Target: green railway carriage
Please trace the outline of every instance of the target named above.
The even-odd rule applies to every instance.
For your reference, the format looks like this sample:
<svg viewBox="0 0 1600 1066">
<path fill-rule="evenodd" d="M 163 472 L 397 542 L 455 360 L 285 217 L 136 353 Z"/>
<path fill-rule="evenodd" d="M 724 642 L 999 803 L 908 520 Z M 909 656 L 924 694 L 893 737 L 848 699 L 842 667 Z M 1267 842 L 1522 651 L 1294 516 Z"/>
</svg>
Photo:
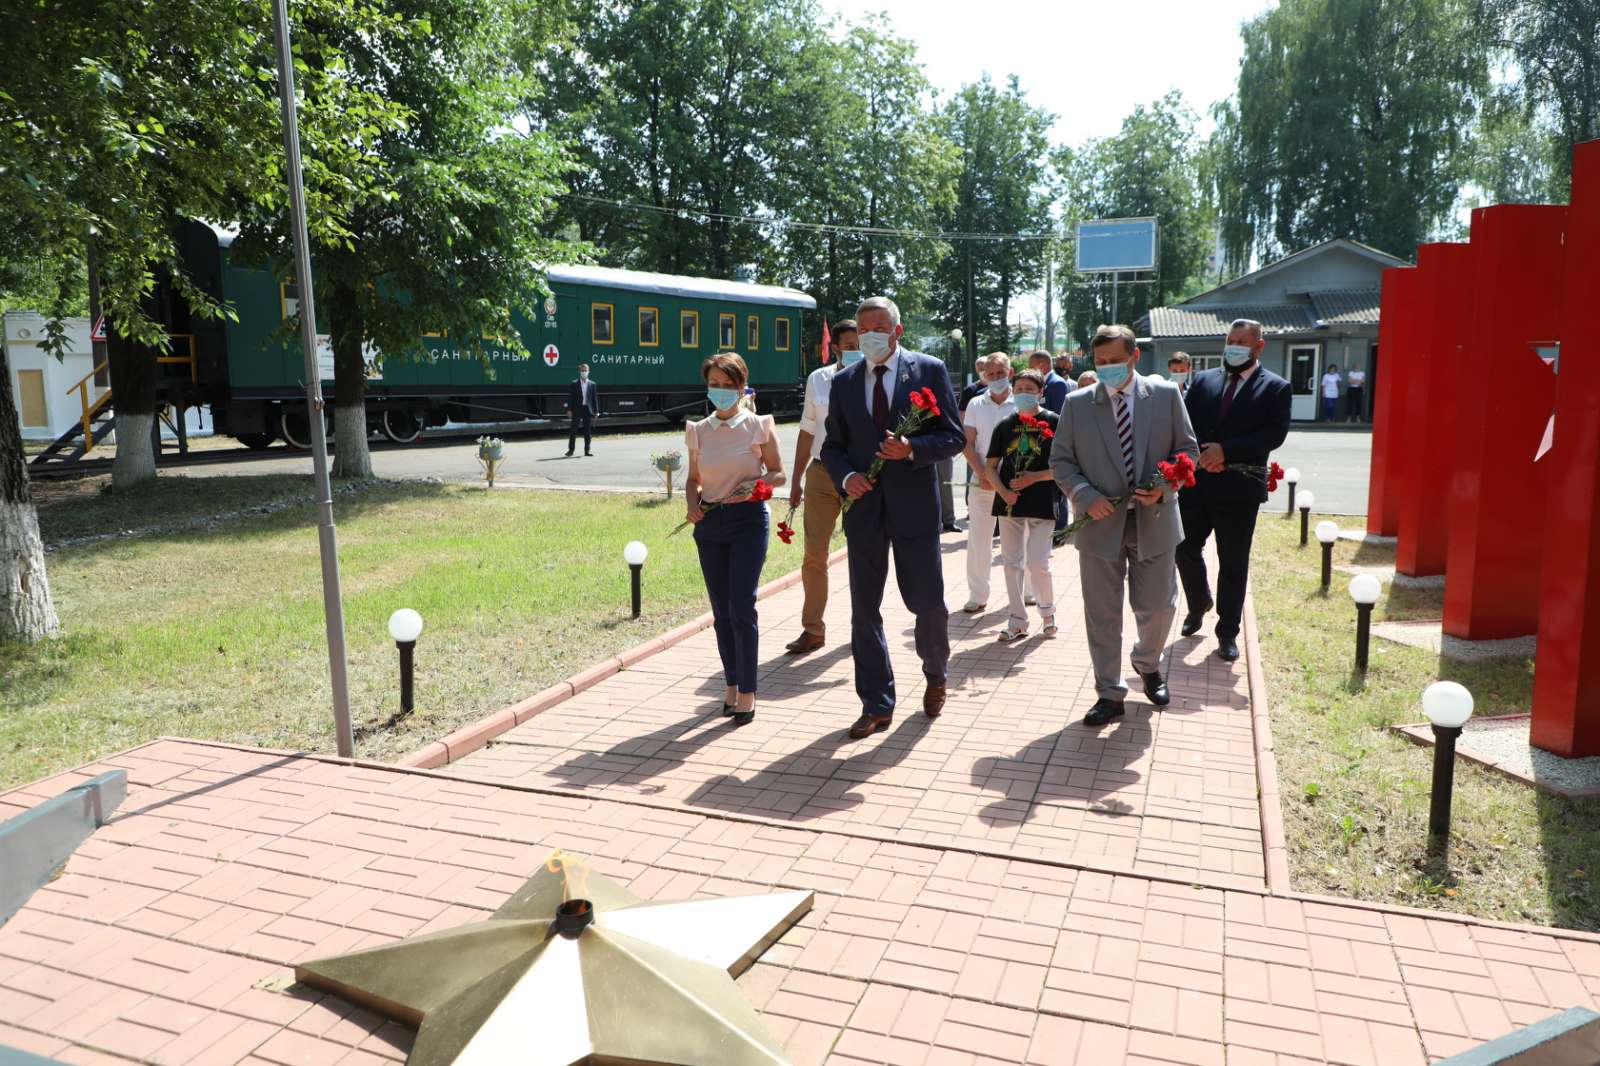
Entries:
<svg viewBox="0 0 1600 1066">
<path fill-rule="evenodd" d="M 803 316 L 817 307 L 813 298 L 795 289 L 589 266 L 554 266 L 547 271 L 550 297 L 530 296 L 529 306 L 511 311 L 526 354 L 490 344 L 488 364 L 438 336 L 423 336 L 418 351 L 370 361 L 366 398 L 370 429 L 398 441 L 411 440 L 425 426 L 566 416 L 566 393 L 580 363 L 588 363 L 605 415 L 653 415 L 672 420 L 708 410 L 700 370 L 703 359 L 720 351 L 737 351 L 747 362 L 762 411 L 797 410 L 804 389 Z M 301 347 L 283 323 L 298 307 L 295 281 L 230 261 L 231 234 L 195 224 L 184 228 L 181 243 L 191 273 L 207 291 L 233 305 L 239 321 L 191 323 L 181 310 L 167 314 L 169 329 L 194 339 L 195 368 L 167 374 L 162 389 L 169 400 L 210 405 L 217 430 L 260 448 L 280 437 L 301 446 L 308 440 Z M 325 339 L 318 352 L 322 378 L 331 393 L 333 354 Z"/>
</svg>

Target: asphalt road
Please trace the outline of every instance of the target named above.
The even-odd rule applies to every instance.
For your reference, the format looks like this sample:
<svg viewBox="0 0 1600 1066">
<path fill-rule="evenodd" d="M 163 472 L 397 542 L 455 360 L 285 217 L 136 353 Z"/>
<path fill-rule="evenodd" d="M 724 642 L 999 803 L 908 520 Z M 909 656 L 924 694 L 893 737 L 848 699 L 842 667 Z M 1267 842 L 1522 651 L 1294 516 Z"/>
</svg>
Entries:
<svg viewBox="0 0 1600 1066">
<path fill-rule="evenodd" d="M 681 432 L 602 434 L 594 439 L 594 456 L 584 457 L 579 443 L 578 455 L 567 458 L 565 438 L 533 437 L 505 437 L 505 457 L 497 474 L 497 485 L 602 490 L 660 490 L 664 485 L 650 463 L 650 455 L 683 447 Z M 1314 490 L 1318 512 L 1345 514 L 1365 514 L 1370 453 L 1370 433 L 1307 429 L 1292 431 L 1286 443 L 1273 457 L 1286 468 L 1297 467 L 1301 473 L 1300 491 Z M 470 437 L 373 451 L 373 466 L 377 476 L 396 479 L 415 478 L 481 482 L 484 475 L 476 457 L 476 446 Z M 186 468 L 170 468 L 170 472 L 206 476 L 310 472 L 311 462 L 307 454 Z M 792 462 L 796 428 L 793 422 L 779 425 L 786 465 Z M 964 462 L 956 461 L 956 481 L 965 481 Z M 1285 506 L 1281 489 L 1267 507 Z M 964 511 L 958 492 L 958 512 Z"/>
</svg>

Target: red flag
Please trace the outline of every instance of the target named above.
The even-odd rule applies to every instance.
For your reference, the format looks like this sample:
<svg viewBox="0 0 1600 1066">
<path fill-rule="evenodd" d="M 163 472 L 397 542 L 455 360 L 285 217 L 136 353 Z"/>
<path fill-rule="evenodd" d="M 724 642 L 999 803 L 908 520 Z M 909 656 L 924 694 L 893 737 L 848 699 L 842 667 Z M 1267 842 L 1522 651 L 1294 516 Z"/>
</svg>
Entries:
<svg viewBox="0 0 1600 1066">
<path fill-rule="evenodd" d="M 831 361 L 831 335 L 829 325 L 825 317 L 822 323 L 821 352 L 821 363 L 826 364 Z"/>
</svg>

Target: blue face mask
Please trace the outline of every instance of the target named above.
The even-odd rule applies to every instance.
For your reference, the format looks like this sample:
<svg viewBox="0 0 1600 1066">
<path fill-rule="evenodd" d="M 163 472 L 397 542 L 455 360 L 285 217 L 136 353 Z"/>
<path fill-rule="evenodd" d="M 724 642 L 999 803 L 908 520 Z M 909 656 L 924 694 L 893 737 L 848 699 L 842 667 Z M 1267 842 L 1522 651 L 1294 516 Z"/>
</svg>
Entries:
<svg viewBox="0 0 1600 1066">
<path fill-rule="evenodd" d="M 1253 348 L 1243 345 L 1224 345 L 1224 360 L 1227 366 L 1234 369 L 1245 369 L 1253 359 Z"/>
<path fill-rule="evenodd" d="M 843 350 L 841 353 L 839 363 L 841 367 L 848 367 L 860 361 L 864 358 L 864 353 L 860 350 L 857 349 L 853 350 Z"/>
<path fill-rule="evenodd" d="M 737 404 L 741 398 L 742 394 L 740 390 L 731 388 L 718 388 L 712 387 L 707 389 L 707 396 L 710 402 L 718 409 L 724 411 L 729 410 Z"/>
<path fill-rule="evenodd" d="M 1031 413 L 1039 407 L 1041 397 L 1037 393 L 1019 392 L 1015 393 L 1014 399 L 1017 410 L 1022 413 Z"/>
<path fill-rule="evenodd" d="M 1122 387 L 1129 380 L 1131 373 L 1130 365 L 1126 363 L 1116 363 L 1112 364 L 1096 365 L 1095 370 L 1100 382 L 1106 385 L 1108 389 L 1114 390 Z"/>
<path fill-rule="evenodd" d="M 1008 378 L 1002 378 L 987 382 L 987 387 L 991 395 L 998 396 L 1003 395 L 1010 387 L 1010 382 Z"/>
</svg>

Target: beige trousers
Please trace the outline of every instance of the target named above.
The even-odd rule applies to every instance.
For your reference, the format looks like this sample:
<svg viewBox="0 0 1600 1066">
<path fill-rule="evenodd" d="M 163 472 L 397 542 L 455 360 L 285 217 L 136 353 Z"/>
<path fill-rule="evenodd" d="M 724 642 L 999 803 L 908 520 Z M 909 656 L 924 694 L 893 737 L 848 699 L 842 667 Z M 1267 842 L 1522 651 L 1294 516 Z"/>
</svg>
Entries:
<svg viewBox="0 0 1600 1066">
<path fill-rule="evenodd" d="M 801 614 L 804 633 L 825 636 L 824 614 L 828 597 L 828 559 L 830 542 L 842 509 L 842 500 L 823 464 L 814 460 L 808 465 L 804 478 L 803 536 L 804 554 L 802 566 L 803 605 Z"/>
</svg>

